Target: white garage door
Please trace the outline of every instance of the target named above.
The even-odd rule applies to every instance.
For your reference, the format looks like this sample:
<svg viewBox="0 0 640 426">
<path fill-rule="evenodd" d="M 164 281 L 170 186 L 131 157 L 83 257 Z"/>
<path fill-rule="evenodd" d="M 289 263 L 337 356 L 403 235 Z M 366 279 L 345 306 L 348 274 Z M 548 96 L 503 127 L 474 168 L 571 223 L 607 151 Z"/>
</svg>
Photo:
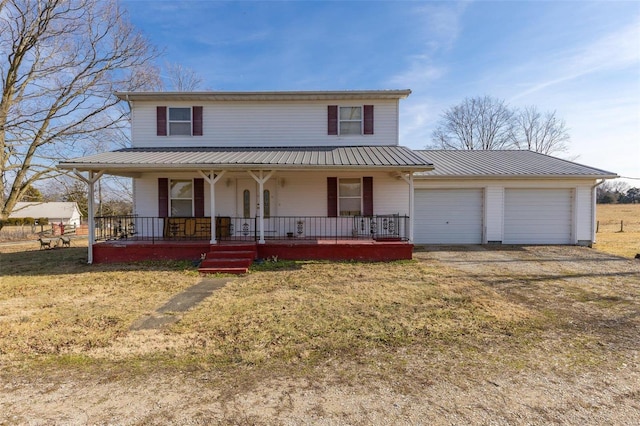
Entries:
<svg viewBox="0 0 640 426">
<path fill-rule="evenodd" d="M 573 191 L 569 189 L 505 189 L 504 237 L 503 243 L 508 244 L 570 244 L 572 240 L 572 197 Z"/>
<path fill-rule="evenodd" d="M 416 189 L 415 194 L 415 222 L 414 239 L 416 243 L 429 244 L 482 244 L 483 189 Z"/>
</svg>

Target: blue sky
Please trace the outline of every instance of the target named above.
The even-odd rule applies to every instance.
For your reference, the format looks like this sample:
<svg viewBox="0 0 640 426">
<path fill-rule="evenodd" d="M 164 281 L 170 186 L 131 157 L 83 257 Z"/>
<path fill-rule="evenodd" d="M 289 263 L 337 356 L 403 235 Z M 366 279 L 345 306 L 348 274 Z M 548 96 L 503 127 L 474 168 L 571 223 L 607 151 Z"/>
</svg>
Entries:
<svg viewBox="0 0 640 426">
<path fill-rule="evenodd" d="M 273 2 L 163 1 L 123 0 L 133 22 L 164 54 L 159 62 L 179 63 L 196 71 L 204 80 L 203 89 L 241 91 L 288 90 L 411 89 L 413 94 L 401 103 L 401 144 L 418 150 L 431 143 L 431 133 L 443 110 L 467 97 L 489 95 L 504 99 L 513 106 L 536 105 L 541 111 L 556 110 L 571 130 L 570 151 L 562 156 L 626 176 L 640 178 L 640 2 L 581 2 L 520 1 L 432 2 L 387 1 L 315 2 L 309 1 Z M 638 187 L 640 179 L 628 182 Z"/>
</svg>

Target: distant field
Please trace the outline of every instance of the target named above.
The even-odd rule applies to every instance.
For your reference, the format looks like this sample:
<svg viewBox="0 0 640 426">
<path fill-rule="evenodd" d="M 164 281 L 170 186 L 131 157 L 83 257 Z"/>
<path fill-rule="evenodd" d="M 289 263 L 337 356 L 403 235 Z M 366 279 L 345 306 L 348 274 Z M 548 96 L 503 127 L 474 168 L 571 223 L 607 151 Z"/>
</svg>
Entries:
<svg viewBox="0 0 640 426">
<path fill-rule="evenodd" d="M 601 251 L 625 257 L 632 258 L 640 252 L 640 204 L 598 204 L 597 209 L 598 232 L 596 235 L 596 243 L 594 247 Z"/>
</svg>

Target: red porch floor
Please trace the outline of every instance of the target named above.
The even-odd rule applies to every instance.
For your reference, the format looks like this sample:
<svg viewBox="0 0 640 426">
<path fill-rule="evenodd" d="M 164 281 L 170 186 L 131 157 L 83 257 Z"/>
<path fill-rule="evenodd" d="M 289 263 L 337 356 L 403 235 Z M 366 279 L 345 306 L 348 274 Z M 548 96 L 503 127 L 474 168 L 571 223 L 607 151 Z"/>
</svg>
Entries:
<svg viewBox="0 0 640 426">
<path fill-rule="evenodd" d="M 402 241 L 348 240 L 332 240 L 300 240 L 296 241 L 284 240 L 268 241 L 264 244 L 256 244 L 257 258 L 265 258 L 275 256 L 283 260 L 339 260 L 384 261 L 412 259 L 413 244 Z M 209 252 L 212 246 L 206 241 L 170 241 L 166 240 L 154 241 L 124 240 L 116 240 L 96 243 L 93 247 L 93 263 L 108 263 L 129 262 L 147 260 L 199 260 L 202 254 Z M 219 241 L 217 246 L 232 246 L 236 244 L 247 244 L 247 241 Z"/>
</svg>

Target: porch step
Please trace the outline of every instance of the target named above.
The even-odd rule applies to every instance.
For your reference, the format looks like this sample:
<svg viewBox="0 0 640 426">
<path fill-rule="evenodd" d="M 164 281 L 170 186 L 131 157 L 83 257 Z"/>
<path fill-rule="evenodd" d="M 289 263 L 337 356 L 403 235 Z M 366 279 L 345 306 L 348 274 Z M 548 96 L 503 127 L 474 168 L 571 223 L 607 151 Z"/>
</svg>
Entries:
<svg viewBox="0 0 640 426">
<path fill-rule="evenodd" d="M 240 244 L 223 244 L 210 246 L 210 250 L 198 269 L 200 273 L 222 273 L 241 274 L 246 273 L 257 255 L 257 248 L 255 243 L 244 243 Z"/>
<path fill-rule="evenodd" d="M 236 274 L 238 275 L 246 273 L 248 269 L 246 268 L 225 268 L 217 267 L 215 268 L 199 268 L 199 272 L 205 274 L 214 274 L 221 273 L 232 274 Z"/>
<path fill-rule="evenodd" d="M 220 250 L 218 251 L 210 251 L 207 256 L 207 258 L 211 257 L 215 257 L 217 259 L 243 259 L 247 258 L 254 259 L 256 255 L 256 251 L 248 250 Z"/>
</svg>

